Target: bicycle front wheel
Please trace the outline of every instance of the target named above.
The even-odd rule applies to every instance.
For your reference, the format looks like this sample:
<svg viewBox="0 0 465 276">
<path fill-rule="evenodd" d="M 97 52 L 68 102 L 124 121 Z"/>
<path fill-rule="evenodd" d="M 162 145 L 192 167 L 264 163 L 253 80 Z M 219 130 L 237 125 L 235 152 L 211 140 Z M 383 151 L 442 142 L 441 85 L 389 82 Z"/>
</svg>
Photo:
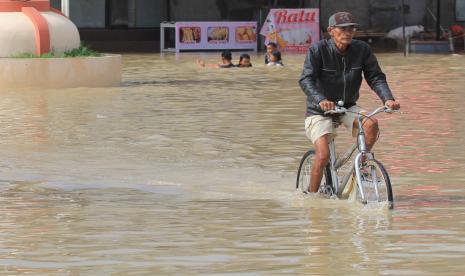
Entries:
<svg viewBox="0 0 465 276">
<path fill-rule="evenodd" d="M 315 152 L 314 150 L 310 150 L 305 153 L 301 160 L 298 171 L 297 176 L 296 185 L 296 189 L 300 189 L 303 192 L 307 192 L 310 184 L 311 177 L 311 173 L 314 162 Z M 320 184 L 320 188 L 326 184 L 331 184 L 329 167 L 327 165 L 326 167 Z M 329 181 L 325 180 L 329 178 Z"/>
<path fill-rule="evenodd" d="M 365 194 L 365 198 L 367 203 L 386 203 L 389 209 L 393 209 L 393 195 L 392 188 L 389 176 L 386 170 L 382 164 L 378 161 L 373 159 L 374 160 L 367 160 L 361 169 L 362 184 Z"/>
</svg>

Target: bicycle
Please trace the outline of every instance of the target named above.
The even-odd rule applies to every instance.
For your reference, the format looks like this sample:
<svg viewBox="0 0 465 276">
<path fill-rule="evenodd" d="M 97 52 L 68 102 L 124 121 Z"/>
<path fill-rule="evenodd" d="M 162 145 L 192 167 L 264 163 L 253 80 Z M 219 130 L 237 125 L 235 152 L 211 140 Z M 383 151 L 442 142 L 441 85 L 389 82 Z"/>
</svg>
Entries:
<svg viewBox="0 0 465 276">
<path fill-rule="evenodd" d="M 389 209 L 394 207 L 392 187 L 388 173 L 381 162 L 375 159 L 374 154 L 368 150 L 365 141 L 365 132 L 362 126 L 358 128 L 357 142 L 347 149 L 345 153 L 338 158 L 336 156 L 336 149 L 334 137 L 331 137 L 329 142 L 330 158 L 328 164 L 325 168 L 318 192 L 326 195 L 332 198 L 346 199 L 351 196 L 365 204 L 373 202 L 386 202 Z M 310 182 L 311 171 L 315 153 L 315 150 L 308 150 L 301 159 L 297 175 L 296 189 L 300 188 L 302 192 L 307 193 Z M 325 112 L 323 116 L 332 116 L 334 126 L 337 127 L 341 124 L 333 115 L 342 115 L 347 112 L 351 112 L 343 107 L 342 101 L 340 101 L 334 110 Z M 382 112 L 390 113 L 395 112 L 383 105 L 367 115 L 360 113 L 356 113 L 359 127 L 363 125 L 362 122 L 363 118 L 370 118 Z M 357 148 L 358 152 L 354 159 L 350 159 Z M 354 192 L 354 185 L 356 189 Z"/>
</svg>

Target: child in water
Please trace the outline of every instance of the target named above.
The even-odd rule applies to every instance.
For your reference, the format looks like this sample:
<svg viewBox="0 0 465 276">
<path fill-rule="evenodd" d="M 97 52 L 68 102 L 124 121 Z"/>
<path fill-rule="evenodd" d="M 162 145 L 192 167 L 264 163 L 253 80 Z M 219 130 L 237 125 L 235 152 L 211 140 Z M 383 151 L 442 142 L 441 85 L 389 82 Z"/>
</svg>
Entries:
<svg viewBox="0 0 465 276">
<path fill-rule="evenodd" d="M 204 67 L 223 68 L 230 68 L 234 67 L 234 65 L 231 61 L 232 59 L 232 55 L 231 51 L 226 50 L 222 52 L 221 57 L 222 60 L 221 63 L 217 64 L 206 64 L 203 60 L 199 59 L 197 59 L 197 63 L 200 67 Z"/>
<path fill-rule="evenodd" d="M 284 64 L 283 64 L 280 51 L 276 50 L 274 50 L 271 54 L 269 64 L 268 62 L 267 66 L 284 66 Z"/>
<path fill-rule="evenodd" d="M 277 44 L 273 42 L 271 42 L 266 45 L 266 52 L 267 50 L 265 57 L 265 62 L 266 66 L 270 61 L 271 57 L 273 51 L 277 50 Z"/>
<path fill-rule="evenodd" d="M 251 60 L 250 56 L 247 54 L 243 54 L 240 56 L 239 63 L 237 66 L 238 67 L 244 68 L 247 67 L 252 67 Z"/>
</svg>

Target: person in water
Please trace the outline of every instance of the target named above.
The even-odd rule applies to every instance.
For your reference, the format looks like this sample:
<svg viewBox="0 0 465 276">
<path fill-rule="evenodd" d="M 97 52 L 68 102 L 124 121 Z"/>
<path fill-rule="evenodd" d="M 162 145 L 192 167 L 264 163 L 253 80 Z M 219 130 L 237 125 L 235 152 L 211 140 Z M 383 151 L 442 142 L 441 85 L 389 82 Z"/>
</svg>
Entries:
<svg viewBox="0 0 465 276">
<path fill-rule="evenodd" d="M 274 51 L 279 49 L 277 49 L 277 44 L 273 42 L 269 42 L 266 46 L 265 64 L 266 66 L 269 63 L 272 55 L 273 50 Z"/>
<path fill-rule="evenodd" d="M 197 64 L 201 67 L 221 68 L 230 68 L 234 67 L 234 64 L 232 62 L 232 55 L 231 51 L 227 50 L 226 50 L 221 53 L 221 62 L 217 64 L 206 64 L 203 60 L 199 59 L 197 59 Z"/>
<path fill-rule="evenodd" d="M 339 118 L 355 138 L 358 126 L 356 114 L 364 111 L 357 104 L 360 89 L 363 77 L 381 100 L 386 107 L 396 110 L 400 108 L 400 104 L 395 99 L 388 85 L 385 75 L 382 71 L 375 56 L 367 43 L 353 39 L 357 25 L 351 13 L 345 12 L 339 12 L 334 14 L 329 18 L 328 31 L 331 37 L 313 44 L 307 53 L 299 83 L 307 98 L 306 102 L 307 108 L 305 123 L 305 131 L 307 136 L 313 144 L 315 149 L 315 157 L 311 172 L 309 192 L 314 193 L 318 191 L 323 174 L 323 170 L 328 163 L 330 156 L 329 143 L 330 135 L 336 134 L 331 117 L 322 116 L 323 112 L 335 109 L 336 102 L 341 101 L 344 107 L 350 111 Z M 366 135 L 367 150 L 370 150 L 376 142 L 379 131 L 377 120 L 373 118 L 364 118 L 362 126 Z"/>
<path fill-rule="evenodd" d="M 237 67 L 241 67 L 243 68 L 248 67 L 252 67 L 252 65 L 250 55 L 247 54 L 243 54 L 240 56 L 239 63 L 237 66 Z"/>
<path fill-rule="evenodd" d="M 277 50 L 274 50 L 271 54 L 270 59 L 267 65 L 268 66 L 284 66 L 284 65 L 282 61 L 281 52 Z"/>
</svg>

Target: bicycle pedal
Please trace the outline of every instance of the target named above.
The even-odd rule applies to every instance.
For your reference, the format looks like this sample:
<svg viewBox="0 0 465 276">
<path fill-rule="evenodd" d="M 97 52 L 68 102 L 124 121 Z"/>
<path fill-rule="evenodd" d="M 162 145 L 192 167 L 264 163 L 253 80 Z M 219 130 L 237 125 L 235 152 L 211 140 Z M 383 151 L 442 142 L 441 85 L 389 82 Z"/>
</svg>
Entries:
<svg viewBox="0 0 465 276">
<path fill-rule="evenodd" d="M 332 195 L 328 198 L 334 200 L 336 200 L 340 198 L 335 194 Z"/>
<path fill-rule="evenodd" d="M 330 197 L 335 194 L 334 193 L 333 188 L 329 185 L 325 185 L 321 187 L 320 188 L 318 192 L 319 193 L 327 196 Z"/>
</svg>

